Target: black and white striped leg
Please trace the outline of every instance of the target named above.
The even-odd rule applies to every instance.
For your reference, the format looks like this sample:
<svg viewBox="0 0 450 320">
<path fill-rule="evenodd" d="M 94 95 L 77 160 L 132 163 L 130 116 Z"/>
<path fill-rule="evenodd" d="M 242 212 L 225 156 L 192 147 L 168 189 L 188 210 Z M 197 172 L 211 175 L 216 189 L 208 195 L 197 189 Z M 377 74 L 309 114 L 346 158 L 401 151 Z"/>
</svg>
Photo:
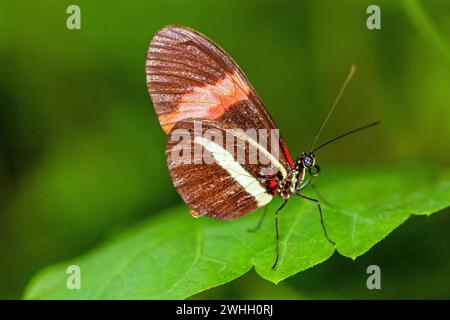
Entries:
<svg viewBox="0 0 450 320">
<path fill-rule="evenodd" d="M 272 267 L 272 269 L 274 269 L 278 262 L 279 256 L 279 238 L 278 219 L 278 214 L 286 204 L 288 200 L 286 199 L 285 199 L 282 205 L 276 210 L 275 215 L 275 220 L 276 238 L 276 258 L 274 263 Z"/>
<path fill-rule="evenodd" d="M 325 236 L 328 241 L 334 245 L 335 245 L 335 242 L 334 242 L 329 238 L 324 224 L 322 210 L 320 204 L 320 202 L 316 199 L 311 198 L 307 196 L 303 195 L 299 193 L 295 193 L 302 198 L 315 202 L 317 205 L 319 210 L 321 223 L 323 230 Z"/>
</svg>

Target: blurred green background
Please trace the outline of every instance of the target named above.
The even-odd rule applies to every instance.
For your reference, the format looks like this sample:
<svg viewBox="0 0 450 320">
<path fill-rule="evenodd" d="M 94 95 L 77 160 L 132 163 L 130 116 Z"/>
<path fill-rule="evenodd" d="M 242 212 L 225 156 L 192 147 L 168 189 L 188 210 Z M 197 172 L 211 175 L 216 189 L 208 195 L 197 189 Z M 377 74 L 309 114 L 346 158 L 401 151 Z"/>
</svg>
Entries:
<svg viewBox="0 0 450 320">
<path fill-rule="evenodd" d="M 181 201 L 173 187 L 166 168 L 164 152 L 165 136 L 159 126 L 146 90 L 144 68 L 147 46 L 153 34 L 165 24 L 181 24 L 199 30 L 221 45 L 241 66 L 266 104 L 294 155 L 304 150 L 323 119 L 351 65 L 357 64 L 358 72 L 323 135 L 322 141 L 346 130 L 380 118 L 383 125 L 321 150 L 318 160 L 325 175 L 327 164 L 363 162 L 393 163 L 415 159 L 449 166 L 450 114 L 450 3 L 442 1 L 267 1 L 152 0 L 148 1 L 1 1 L 0 5 L 0 229 L 0 298 L 19 298 L 30 277 L 43 266 L 82 254 L 108 237 L 155 214 L 161 209 Z M 355 262 L 337 255 L 321 265 L 275 285 L 261 279 L 253 272 L 227 285 L 202 293 L 194 298 L 450 298 L 450 258 L 449 215 L 442 212 L 428 218 L 415 217 Z M 368 291 L 365 285 L 368 264 L 379 264 L 384 275 L 381 291 Z M 68 30 L 66 9 L 72 3 L 81 7 L 81 30 Z M 368 30 L 366 9 L 372 3 L 381 7 L 381 30 Z"/>
</svg>

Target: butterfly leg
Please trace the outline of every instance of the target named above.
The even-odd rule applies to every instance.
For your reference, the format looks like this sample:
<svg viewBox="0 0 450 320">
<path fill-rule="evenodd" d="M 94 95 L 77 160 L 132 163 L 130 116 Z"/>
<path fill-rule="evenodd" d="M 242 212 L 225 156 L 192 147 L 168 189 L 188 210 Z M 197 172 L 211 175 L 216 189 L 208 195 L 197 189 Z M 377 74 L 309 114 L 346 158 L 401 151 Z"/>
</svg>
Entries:
<svg viewBox="0 0 450 320">
<path fill-rule="evenodd" d="M 321 194 L 317 188 L 317 187 L 313 180 L 311 178 L 310 182 L 311 186 L 314 190 L 323 203 L 330 207 L 335 207 L 335 206 L 325 199 L 322 194 Z"/>
<path fill-rule="evenodd" d="M 258 223 L 256 227 L 246 230 L 249 232 L 256 232 L 260 228 L 265 217 L 268 209 L 268 205 L 267 204 L 264 208 L 263 214 L 262 214 Z"/>
<path fill-rule="evenodd" d="M 305 188 L 310 184 L 311 184 L 312 180 L 311 179 L 307 179 L 305 182 L 300 185 L 297 189 L 297 191 L 299 191 Z"/>
<path fill-rule="evenodd" d="M 335 206 L 328 202 L 322 195 L 317 188 L 317 187 L 312 179 L 308 179 L 307 181 L 298 187 L 297 191 L 299 191 L 305 188 L 310 184 L 314 191 L 323 203 L 330 207 L 335 207 Z"/>
<path fill-rule="evenodd" d="M 285 199 L 282 205 L 276 210 L 275 215 L 275 220 L 276 238 L 276 258 L 274 263 L 272 267 L 273 270 L 277 264 L 279 257 L 279 238 L 278 219 L 278 214 L 286 204 L 288 200 L 286 199 Z"/>
<path fill-rule="evenodd" d="M 323 229 L 324 234 L 327 240 L 334 245 L 335 245 L 335 242 L 334 242 L 329 238 L 324 224 L 322 210 L 320 204 L 320 202 L 316 199 L 311 198 L 307 196 L 303 195 L 299 193 L 295 193 L 299 196 L 304 199 L 312 201 L 316 203 L 318 207 L 320 215 L 321 224 Z"/>
</svg>

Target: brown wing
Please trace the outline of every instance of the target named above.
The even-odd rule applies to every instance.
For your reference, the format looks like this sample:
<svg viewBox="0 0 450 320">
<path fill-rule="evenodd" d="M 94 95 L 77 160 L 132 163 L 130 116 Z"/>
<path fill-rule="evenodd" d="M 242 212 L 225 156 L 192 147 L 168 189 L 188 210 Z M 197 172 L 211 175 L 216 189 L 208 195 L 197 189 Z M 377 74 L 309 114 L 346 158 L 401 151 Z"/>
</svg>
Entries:
<svg viewBox="0 0 450 320">
<path fill-rule="evenodd" d="M 257 139 L 246 132 L 238 130 L 234 131 L 214 121 L 206 120 L 201 121 L 201 128 L 196 127 L 196 120 L 186 120 L 176 124 L 168 141 L 166 149 L 167 162 L 174 185 L 181 196 L 193 211 L 195 216 L 207 215 L 220 219 L 233 219 L 249 213 L 271 201 L 273 195 L 267 189 L 267 182 L 260 179 L 268 172 L 276 172 L 277 166 L 270 162 L 270 156 L 266 153 L 259 150 L 255 143 Z"/>
<path fill-rule="evenodd" d="M 205 36 L 189 28 L 177 26 L 167 26 L 156 33 L 149 46 L 146 64 L 147 86 L 162 128 L 169 137 L 176 128 L 184 127 L 193 120 L 207 121 L 221 129 L 229 128 L 252 129 L 276 129 L 275 125 L 255 91 L 244 74 L 233 60 L 216 44 Z M 235 215 L 230 209 L 211 212 L 209 202 L 205 200 L 201 205 L 194 205 L 192 194 L 196 193 L 189 188 L 189 184 L 197 180 L 203 181 L 201 190 L 216 190 L 209 193 L 198 191 L 204 198 L 212 194 L 232 195 L 242 202 L 243 210 L 235 209 L 241 215 L 256 209 L 250 200 L 245 200 L 248 195 L 238 191 L 233 178 L 217 164 L 193 164 L 189 166 L 174 165 L 168 158 L 169 168 L 176 188 L 188 205 L 199 213 L 220 217 Z M 280 166 L 275 173 L 286 172 L 293 165 L 280 137 L 281 151 L 278 159 Z M 169 143 L 167 147 L 168 153 L 173 146 Z M 219 185 L 214 180 L 224 182 Z M 182 184 L 176 181 L 187 182 Z"/>
</svg>

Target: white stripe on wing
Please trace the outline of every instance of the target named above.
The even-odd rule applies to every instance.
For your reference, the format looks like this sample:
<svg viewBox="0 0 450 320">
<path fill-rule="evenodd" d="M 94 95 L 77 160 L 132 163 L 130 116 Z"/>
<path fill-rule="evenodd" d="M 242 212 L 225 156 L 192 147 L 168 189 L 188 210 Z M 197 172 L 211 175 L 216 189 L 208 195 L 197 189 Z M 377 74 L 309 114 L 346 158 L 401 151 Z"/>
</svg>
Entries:
<svg viewBox="0 0 450 320">
<path fill-rule="evenodd" d="M 258 180 L 245 170 L 233 157 L 228 151 L 212 141 L 202 137 L 195 137 L 194 142 L 202 146 L 211 153 L 216 163 L 226 170 L 230 175 L 239 185 L 243 187 L 245 191 L 254 197 L 259 207 L 262 207 L 272 200 L 272 195 L 266 192 L 266 191 L 261 185 Z"/>
</svg>

